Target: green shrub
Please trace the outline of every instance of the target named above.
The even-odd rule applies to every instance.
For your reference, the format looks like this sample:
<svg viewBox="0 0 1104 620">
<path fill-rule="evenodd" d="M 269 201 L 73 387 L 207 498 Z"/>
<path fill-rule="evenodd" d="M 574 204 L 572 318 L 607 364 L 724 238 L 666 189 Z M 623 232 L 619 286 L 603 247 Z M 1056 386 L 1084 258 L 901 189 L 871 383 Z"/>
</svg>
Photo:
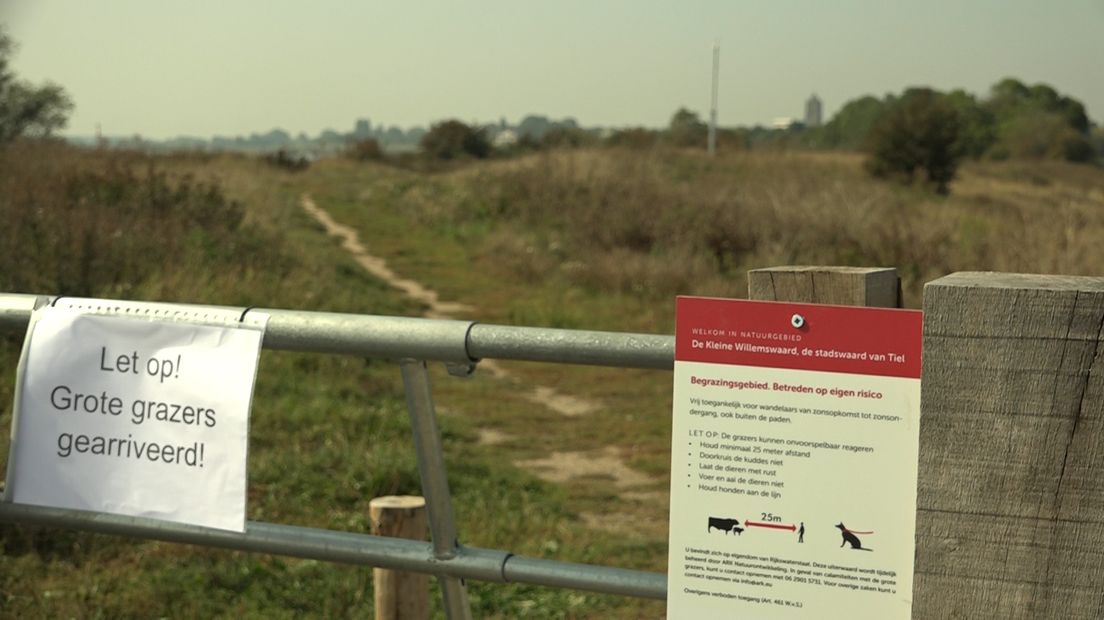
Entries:
<svg viewBox="0 0 1104 620">
<path fill-rule="evenodd" d="M 1093 161 L 1095 157 L 1094 149 L 1088 138 L 1076 130 L 1059 113 L 1037 110 L 1026 110 L 1007 122 L 1000 139 L 989 154 L 992 159 L 1059 159 L 1081 163 Z"/>
<path fill-rule="evenodd" d="M 594 145 L 597 140 L 593 134 L 585 130 L 575 127 L 554 127 L 545 133 L 540 140 L 539 148 L 578 148 Z"/>
<path fill-rule="evenodd" d="M 420 147 L 425 155 L 434 159 L 447 160 L 458 159 L 464 157 L 485 158 L 490 155 L 492 147 L 482 129 L 474 128 L 460 121 L 453 119 L 434 124 L 422 138 L 420 142 Z"/>
<path fill-rule="evenodd" d="M 851 150 L 859 150 L 867 139 L 872 128 L 885 111 L 888 103 L 868 95 L 847 102 L 822 129 L 812 133 L 810 139 L 812 147 Z"/>
<path fill-rule="evenodd" d="M 909 90 L 880 117 L 872 129 L 868 141 L 869 158 L 867 162 L 867 170 L 876 177 L 893 179 L 908 185 L 918 181 L 930 186 L 939 193 L 947 193 L 950 181 L 954 178 L 961 155 L 958 148 L 959 130 L 959 117 L 954 107 L 947 102 L 944 96 L 930 89 L 920 88 Z"/>
<path fill-rule="evenodd" d="M 281 148 L 276 151 L 265 156 L 264 159 L 272 165 L 282 169 L 294 172 L 305 170 L 310 166 L 310 162 L 309 158 L 303 155 L 293 153 L 284 148 Z"/>
<path fill-rule="evenodd" d="M 681 108 L 675 112 L 670 121 L 667 132 L 667 136 L 672 145 L 683 147 L 692 147 L 705 148 L 707 139 L 708 128 L 700 119 L 697 114 L 685 108 Z"/>
<path fill-rule="evenodd" d="M 345 151 L 345 155 L 350 159 L 357 161 L 378 161 L 384 159 L 384 152 L 379 142 L 373 138 L 363 138 L 355 141 L 348 145 Z"/>
<path fill-rule="evenodd" d="M 659 132 L 640 127 L 615 130 L 606 140 L 606 144 L 609 146 L 640 150 L 653 148 L 658 144 L 660 136 Z"/>
</svg>

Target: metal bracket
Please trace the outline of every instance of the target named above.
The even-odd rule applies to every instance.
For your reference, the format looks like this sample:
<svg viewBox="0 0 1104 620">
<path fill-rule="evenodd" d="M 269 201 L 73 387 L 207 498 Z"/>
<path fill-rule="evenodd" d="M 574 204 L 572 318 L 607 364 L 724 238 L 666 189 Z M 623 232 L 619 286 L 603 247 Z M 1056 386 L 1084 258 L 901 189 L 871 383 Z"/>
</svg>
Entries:
<svg viewBox="0 0 1104 620">
<path fill-rule="evenodd" d="M 467 378 L 473 375 L 476 369 L 479 360 L 466 363 L 445 363 L 448 375 L 461 378 Z"/>
</svg>

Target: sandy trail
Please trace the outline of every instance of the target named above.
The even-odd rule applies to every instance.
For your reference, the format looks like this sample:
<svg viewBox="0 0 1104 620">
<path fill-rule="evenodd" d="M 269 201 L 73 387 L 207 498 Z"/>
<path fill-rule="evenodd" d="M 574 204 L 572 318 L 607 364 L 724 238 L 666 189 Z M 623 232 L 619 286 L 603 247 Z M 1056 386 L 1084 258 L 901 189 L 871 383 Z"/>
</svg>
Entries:
<svg viewBox="0 0 1104 620">
<path fill-rule="evenodd" d="M 353 228 L 338 223 L 324 210 L 319 207 L 308 195 L 303 195 L 301 202 L 302 208 L 319 222 L 330 235 L 341 239 L 343 248 L 369 273 L 401 291 L 409 297 L 426 305 L 428 309 L 424 315 L 428 318 L 454 318 L 455 314 L 474 311 L 472 307 L 461 303 L 441 301 L 437 292 L 414 280 L 402 278 L 388 266 L 384 259 L 370 254 L 360 241 L 357 233 Z"/>
<path fill-rule="evenodd" d="M 338 223 L 305 193 L 301 200 L 302 208 L 324 227 L 327 233 L 340 239 L 342 247 L 369 273 L 427 306 L 426 318 L 452 319 L 463 313 L 474 312 L 474 307 L 458 302 L 441 300 L 437 292 L 417 281 L 402 277 L 389 267 L 385 259 L 370 254 L 353 228 Z M 563 483 L 575 478 L 599 475 L 610 477 L 620 491 L 653 484 L 655 480 L 626 466 L 616 448 L 608 446 L 600 450 L 576 452 L 556 452 L 546 458 L 516 463 L 548 481 Z M 599 408 L 595 402 L 561 392 L 550 386 L 537 386 L 522 395 L 531 402 L 545 407 L 566 417 L 584 416 L 595 411 Z M 478 367 L 499 380 L 511 379 L 513 375 L 494 360 L 482 360 Z M 510 437 L 498 431 L 488 430 L 481 432 L 481 440 L 489 444 L 506 442 Z"/>
</svg>

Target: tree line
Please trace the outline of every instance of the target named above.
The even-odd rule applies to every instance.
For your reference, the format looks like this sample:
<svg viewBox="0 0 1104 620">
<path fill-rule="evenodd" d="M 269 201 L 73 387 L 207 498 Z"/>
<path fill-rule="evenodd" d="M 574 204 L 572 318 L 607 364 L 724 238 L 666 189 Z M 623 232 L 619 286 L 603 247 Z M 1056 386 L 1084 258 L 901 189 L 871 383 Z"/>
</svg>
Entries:
<svg viewBox="0 0 1104 620">
<path fill-rule="evenodd" d="M 1029 85 L 1013 78 L 1006 78 L 993 85 L 987 95 L 980 98 L 961 89 L 948 92 L 922 87 L 883 97 L 863 96 L 848 102 L 822 127 L 808 128 L 798 124 L 786 129 L 744 128 L 718 128 L 718 143 L 721 148 L 773 147 L 867 151 L 867 168 L 873 175 L 926 185 L 945 193 L 962 159 L 1052 159 L 1083 163 L 1095 162 L 1104 156 L 1104 132 L 1091 124 L 1083 104 L 1043 83 Z M 629 128 L 614 131 L 584 129 L 572 123 L 543 126 L 539 132 L 522 132 L 516 141 L 496 150 L 489 135 L 489 127 L 470 125 L 454 119 L 438 122 L 420 136 L 419 147 L 423 156 L 432 160 L 453 160 L 548 149 L 602 145 L 645 149 L 660 145 L 705 148 L 707 127 L 697 114 L 682 107 L 676 111 L 665 129 Z M 54 84 L 35 86 L 15 76 L 8 63 L 15 46 L 12 40 L 0 29 L 0 144 L 18 137 L 47 137 L 64 127 L 73 106 L 64 89 Z M 373 137 L 351 143 L 346 153 L 357 159 L 384 159 L 385 153 Z"/>
<path fill-rule="evenodd" d="M 803 141 L 810 147 L 854 149 L 866 146 L 876 126 L 886 115 L 920 105 L 938 109 L 940 114 L 952 120 L 956 128 L 954 150 L 967 157 L 1000 160 L 1012 158 L 1047 158 L 1081 162 L 1092 161 L 1097 156 L 1090 135 L 1091 126 L 1083 104 L 1045 84 L 1027 85 L 1013 78 L 1006 78 L 992 86 L 988 95 L 981 99 L 961 89 L 946 93 L 926 88 L 908 89 L 900 95 L 889 94 L 882 99 L 866 96 L 848 102 L 824 127 L 809 130 Z"/>
<path fill-rule="evenodd" d="M 1053 159 L 1081 163 L 1098 162 L 1103 144 L 1094 144 L 1093 128 L 1082 103 L 1045 84 L 1027 85 L 1011 77 L 993 85 L 987 97 L 980 99 L 962 90 L 945 93 L 929 88 L 910 88 L 898 96 L 888 95 L 881 100 L 868 97 L 848 102 L 825 127 L 811 131 L 807 139 L 811 146 L 825 148 L 862 148 L 870 154 L 866 168 L 876 176 L 892 178 L 908 183 L 921 182 L 942 193 L 946 192 L 961 160 Z"/>
</svg>

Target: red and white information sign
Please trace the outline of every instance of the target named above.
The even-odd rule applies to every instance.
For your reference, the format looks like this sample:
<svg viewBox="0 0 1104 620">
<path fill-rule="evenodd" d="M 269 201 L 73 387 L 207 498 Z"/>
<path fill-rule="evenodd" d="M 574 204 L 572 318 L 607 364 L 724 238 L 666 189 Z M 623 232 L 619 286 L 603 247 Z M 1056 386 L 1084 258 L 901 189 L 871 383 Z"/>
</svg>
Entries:
<svg viewBox="0 0 1104 620">
<path fill-rule="evenodd" d="M 907 619 L 911 614 L 919 431 L 922 313 L 917 311 L 680 297 L 677 302 L 668 579 L 668 617 L 792 618 Z"/>
</svg>

